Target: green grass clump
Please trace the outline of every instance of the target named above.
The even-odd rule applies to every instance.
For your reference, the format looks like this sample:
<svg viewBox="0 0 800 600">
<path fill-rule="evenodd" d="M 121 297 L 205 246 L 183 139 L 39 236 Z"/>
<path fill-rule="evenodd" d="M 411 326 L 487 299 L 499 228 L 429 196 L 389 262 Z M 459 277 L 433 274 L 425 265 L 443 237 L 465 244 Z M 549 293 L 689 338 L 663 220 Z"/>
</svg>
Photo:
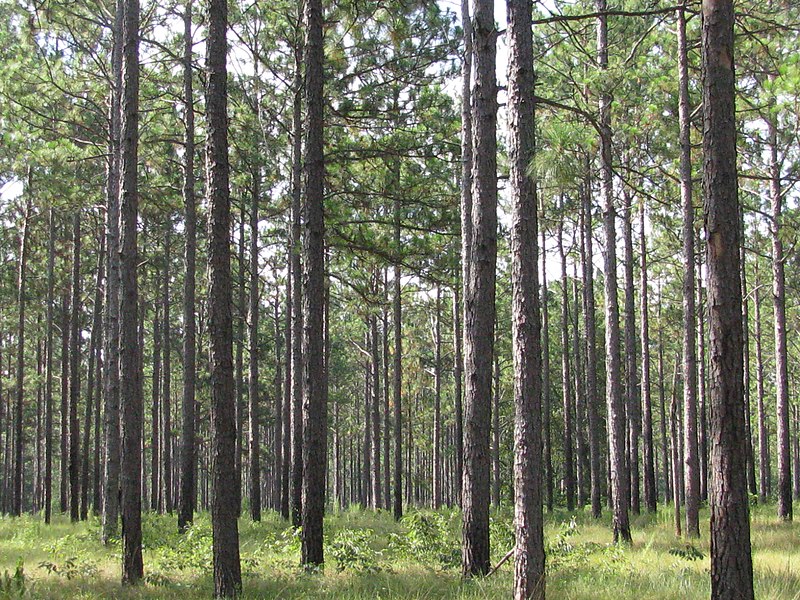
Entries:
<svg viewBox="0 0 800 600">
<path fill-rule="evenodd" d="M 299 533 L 273 513 L 266 513 L 262 522 L 239 521 L 245 598 L 311 599 L 316 600 L 399 599 L 433 600 L 451 598 L 484 599 L 510 596 L 513 566 L 510 560 L 493 576 L 464 583 L 460 577 L 461 520 L 458 510 L 412 510 L 397 524 L 389 512 L 353 508 L 326 516 L 326 569 L 308 574 L 299 568 L 300 550 Z M 99 540 L 99 520 L 73 524 L 61 515 L 48 527 L 36 516 L 0 517 L 0 598 L 150 599 L 179 597 L 183 600 L 211 597 L 211 524 L 207 514 L 200 514 L 186 534 L 178 535 L 174 517 L 147 513 L 143 520 L 145 584 L 131 588 L 119 585 L 121 554 L 118 541 L 104 547 Z M 671 511 L 667 506 L 654 515 L 632 516 L 633 546 L 612 546 L 608 514 L 596 521 L 587 511 L 557 511 L 546 516 L 547 586 L 549 599 L 640 600 L 703 598 L 710 596 L 707 514 L 700 540 L 681 540 L 674 537 Z M 774 506 L 753 507 L 752 532 L 756 597 L 769 600 L 800 600 L 800 525 L 776 521 Z M 492 562 L 497 563 L 513 545 L 513 515 L 510 506 L 493 510 L 491 518 Z"/>
</svg>

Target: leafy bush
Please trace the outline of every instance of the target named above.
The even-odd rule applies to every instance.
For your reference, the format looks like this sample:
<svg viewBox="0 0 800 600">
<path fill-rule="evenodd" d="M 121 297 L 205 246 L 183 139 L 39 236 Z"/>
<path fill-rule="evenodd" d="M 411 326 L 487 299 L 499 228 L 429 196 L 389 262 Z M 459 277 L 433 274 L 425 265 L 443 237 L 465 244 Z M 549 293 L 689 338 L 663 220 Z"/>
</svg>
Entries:
<svg viewBox="0 0 800 600">
<path fill-rule="evenodd" d="M 87 578 L 94 577 L 98 571 L 97 563 L 93 561 L 73 556 L 69 556 L 63 558 L 60 562 L 48 561 L 43 561 L 39 563 L 38 567 L 46 570 L 48 574 L 55 575 L 66 578 L 68 580 L 79 578 Z"/>
<path fill-rule="evenodd" d="M 413 512 L 404 517 L 403 522 L 406 528 L 405 534 L 390 534 L 389 548 L 403 556 L 431 563 L 438 563 L 443 570 L 459 566 L 461 561 L 460 546 L 450 535 L 447 521 L 443 515 L 438 513 L 426 514 L 419 512 Z"/>
<path fill-rule="evenodd" d="M 337 564 L 337 571 L 342 572 L 347 570 L 362 573 L 373 573 L 380 570 L 378 563 L 380 553 L 369 545 L 374 532 L 368 529 L 355 530 L 351 529 L 343 529 L 336 534 L 330 545 L 330 552 Z"/>
<path fill-rule="evenodd" d="M 701 560 L 705 557 L 704 553 L 695 546 L 691 544 L 687 544 L 682 548 L 672 548 L 668 550 L 670 554 L 689 561 Z"/>
<path fill-rule="evenodd" d="M 25 597 L 28 591 L 27 582 L 21 557 L 17 563 L 14 573 L 10 574 L 6 569 L 3 574 L 2 579 L 0 579 L 0 599 L 4 600 L 8 599 Z"/>
</svg>

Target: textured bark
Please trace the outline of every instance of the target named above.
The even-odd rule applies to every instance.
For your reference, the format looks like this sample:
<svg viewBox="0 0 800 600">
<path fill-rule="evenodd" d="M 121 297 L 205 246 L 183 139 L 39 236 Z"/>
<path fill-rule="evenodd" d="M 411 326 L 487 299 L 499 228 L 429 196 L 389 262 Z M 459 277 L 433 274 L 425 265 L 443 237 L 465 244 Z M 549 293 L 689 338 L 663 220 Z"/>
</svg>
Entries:
<svg viewBox="0 0 800 600">
<path fill-rule="evenodd" d="M 509 155 L 512 210 L 511 247 L 512 261 L 512 340 L 514 368 L 514 491 L 515 561 L 513 595 L 515 600 L 544 599 L 545 594 L 542 501 L 541 369 L 542 365 L 540 340 L 541 322 L 537 266 L 538 246 L 537 202 L 534 183 L 527 175 L 527 168 L 535 153 L 534 120 L 534 105 L 529 95 L 534 89 L 534 77 L 531 22 L 531 3 L 524 0 L 507 0 L 509 57 L 508 76 L 509 100 Z"/>
<path fill-rule="evenodd" d="M 678 361 L 676 360 L 674 376 L 673 377 L 672 399 L 670 411 L 670 428 L 672 463 L 672 477 L 675 484 L 672 489 L 673 493 L 673 519 L 675 531 L 675 536 L 682 537 L 681 510 L 681 502 L 680 487 L 677 483 L 680 478 L 680 445 L 679 440 L 680 438 L 678 416 L 677 383 L 678 383 Z"/>
<path fill-rule="evenodd" d="M 621 541 L 631 543 L 628 509 L 628 483 L 625 455 L 625 441 L 626 419 L 621 386 L 621 366 L 616 247 L 616 215 L 613 196 L 613 178 L 611 149 L 611 96 L 604 92 L 599 99 L 600 131 L 601 189 L 605 244 L 604 271 L 605 275 L 606 363 L 606 393 L 609 424 L 610 470 L 613 517 L 613 536 L 615 543 Z M 597 18 L 597 42 L 598 64 L 602 72 L 608 69 L 607 17 L 602 15 Z M 603 13 L 607 7 L 606 0 L 596 0 L 597 12 Z"/>
<path fill-rule="evenodd" d="M 754 599 L 750 535 L 749 508 L 746 477 L 744 398 L 742 377 L 743 365 L 739 206 L 736 165 L 735 84 L 733 63 L 734 13 L 732 0 L 704 0 L 702 6 L 703 117 L 705 224 L 707 245 L 708 287 L 710 315 L 712 479 L 711 492 L 711 599 Z"/>
<path fill-rule="evenodd" d="M 705 319 L 703 289 L 701 277 L 698 276 L 696 285 L 697 293 L 697 363 L 698 369 L 697 373 L 698 379 L 698 445 L 700 472 L 700 501 L 708 501 L 708 482 L 709 478 L 708 467 L 708 417 L 706 391 L 705 340 Z M 752 443 L 750 437 L 748 424 L 747 429 L 748 464 L 749 466 Z M 745 323 L 743 327 L 746 331 L 746 310 L 744 315 Z M 746 414 L 749 414 L 749 400 L 747 404 Z M 749 353 L 745 352 L 745 362 Z M 744 345 L 747 349 L 747 341 L 745 340 Z M 743 287 L 743 298 L 746 297 Z M 698 273 L 700 269 L 698 264 Z"/>
<path fill-rule="evenodd" d="M 574 450 L 573 441 L 573 408 L 571 374 L 569 325 L 570 321 L 566 255 L 563 242 L 564 221 L 562 216 L 559 222 L 557 238 L 561 269 L 561 339 L 562 408 L 563 424 L 562 449 L 563 457 L 562 472 L 564 491 L 568 511 L 573 511 L 575 507 Z M 561 208 L 563 215 L 563 198 Z"/>
<path fill-rule="evenodd" d="M 681 197 L 683 212 L 683 309 L 684 314 L 683 331 L 684 436 L 685 454 L 683 458 L 685 471 L 686 531 L 688 537 L 699 537 L 700 476 L 699 471 L 697 433 L 697 399 L 695 315 L 694 209 L 692 199 L 690 123 L 689 87 L 685 5 L 685 1 L 678 12 L 679 74 L 679 114 L 681 157 L 680 162 Z"/>
<path fill-rule="evenodd" d="M 590 182 L 586 181 L 582 187 L 581 194 L 582 205 L 581 210 L 581 224 L 583 228 L 582 265 L 584 300 L 584 324 L 586 339 L 586 396 L 589 442 L 592 516 L 597 519 L 601 516 L 602 506 L 601 498 L 602 484 L 600 442 L 602 437 L 600 418 L 598 413 L 599 403 L 597 383 L 597 351 L 594 286 L 592 208 Z"/>
<path fill-rule="evenodd" d="M 641 304 L 640 313 L 641 359 L 642 376 L 641 381 L 643 444 L 644 490 L 645 502 L 648 512 L 655 513 L 657 508 L 657 491 L 655 465 L 655 451 L 653 433 L 652 402 L 650 372 L 651 366 L 649 320 L 649 296 L 647 266 L 647 242 L 645 230 L 645 215 L 644 202 L 640 206 L 640 250 L 641 254 L 640 273 L 640 300 Z"/>
<path fill-rule="evenodd" d="M 303 250 L 303 449 L 301 563 L 306 566 L 322 565 L 323 561 L 323 521 L 325 504 L 327 443 L 327 392 L 325 384 L 324 353 L 325 260 L 324 251 L 324 188 L 325 172 L 324 149 L 324 55 L 323 10 L 321 0 L 307 0 L 304 8 L 305 46 L 305 101 L 307 111 L 305 125 L 306 141 L 304 167 L 305 191 Z"/>
<path fill-rule="evenodd" d="M 23 225 L 20 237 L 20 258 L 18 275 L 16 361 L 14 433 L 14 459 L 13 504 L 11 512 L 12 516 L 20 516 L 22 511 L 23 498 L 23 449 L 24 445 L 23 428 L 24 386 L 24 370 L 25 364 L 24 355 L 27 264 L 29 249 L 29 238 L 33 191 L 32 186 L 32 170 L 29 166 L 25 194 L 25 212 L 23 218 Z M 75 480 L 77 484 L 77 471 Z"/>
<path fill-rule="evenodd" d="M 249 507 L 251 519 L 256 522 L 261 520 L 261 479 L 259 410 L 259 352 L 258 341 L 260 277 L 258 253 L 259 252 L 258 233 L 260 190 L 260 174 L 257 167 L 253 170 L 252 183 L 252 194 L 250 216 L 250 246 L 249 250 L 250 268 L 249 295 L 248 299 L 249 325 L 248 339 L 249 343 L 248 404 L 248 445 L 249 485 Z M 277 349 L 278 359 L 280 359 L 280 349 Z M 276 342 L 280 341 L 277 334 Z M 276 325 L 276 335 L 279 330 Z M 276 396 L 280 398 L 280 393 Z"/>
<path fill-rule="evenodd" d="M 231 261 L 230 255 L 231 208 L 229 184 L 227 97 L 226 39 L 228 16 L 227 0 L 209 0 L 208 16 L 206 104 L 207 140 L 206 144 L 207 186 L 209 217 L 208 267 L 209 273 L 208 328 L 210 341 L 212 484 L 211 501 L 214 597 L 236 597 L 241 590 L 241 570 L 239 557 L 238 512 L 238 474 L 236 470 L 236 397 L 234 383 Z"/>
<path fill-rule="evenodd" d="M 69 406 L 70 332 L 70 315 L 69 306 L 70 296 L 69 292 L 71 281 L 62 293 L 61 312 L 61 345 L 60 368 L 61 390 L 60 415 L 60 512 L 66 513 L 69 509 Z M 9 409 L 7 414 L 11 415 L 11 399 L 9 396 Z M 5 464 L 10 468 L 11 454 Z M 12 431 L 11 426 L 8 427 L 10 437 Z M 11 440 L 8 436 L 7 442 Z"/>
<path fill-rule="evenodd" d="M 474 156 L 472 175 L 472 241 L 465 282 L 465 334 L 464 339 L 465 361 L 464 469 L 462 497 L 463 509 L 463 544 L 462 573 L 464 577 L 485 574 L 489 568 L 489 534 L 490 466 L 489 446 L 491 415 L 491 394 L 495 309 L 495 271 L 497 247 L 497 167 L 496 148 L 497 88 L 495 76 L 497 31 L 495 27 L 492 2 L 488 0 L 473 0 L 473 35 L 475 66 L 475 79 L 472 92 L 472 141 Z"/>
<path fill-rule="evenodd" d="M 401 270 L 399 256 L 393 267 L 393 291 L 392 310 L 394 342 L 393 373 L 394 432 L 394 473 L 393 512 L 394 520 L 399 521 L 403 516 L 403 455 L 402 422 L 403 418 L 402 409 L 402 317 Z M 396 196 L 394 202 L 394 240 L 396 252 L 399 252 L 401 244 L 401 230 L 400 199 Z"/>
<path fill-rule="evenodd" d="M 493 401 L 491 414 L 492 418 L 492 433 L 491 454 L 492 488 L 491 490 L 492 502 L 495 507 L 499 507 L 501 499 L 500 497 L 501 491 L 500 454 L 500 421 L 499 417 L 500 383 L 500 376 L 499 357 L 495 354 L 494 359 L 493 374 L 492 397 Z"/>
<path fill-rule="evenodd" d="M 196 477 L 197 453 L 195 440 L 196 422 L 195 388 L 196 366 L 196 321 L 195 314 L 196 280 L 196 212 L 194 162 L 194 115 L 192 49 L 192 0 L 187 0 L 184 11 L 183 98 L 185 113 L 184 141 L 185 145 L 183 190 L 185 241 L 185 264 L 183 306 L 183 382 L 181 414 L 180 465 L 180 489 L 178 501 L 178 529 L 183 532 L 192 521 L 196 505 L 197 491 Z"/>
<path fill-rule="evenodd" d="M 781 166 L 778 155 L 777 129 L 773 120 L 768 120 L 768 130 L 770 161 L 770 189 L 772 216 L 771 225 L 772 253 L 773 292 L 775 355 L 776 417 L 776 430 L 778 469 L 777 496 L 778 505 L 777 510 L 779 518 L 785 521 L 791 521 L 793 515 L 792 504 L 791 455 L 789 428 L 789 412 L 790 408 L 788 374 L 788 362 L 786 320 L 786 304 L 784 252 L 781 236 L 783 197 L 781 182 Z"/>
<path fill-rule="evenodd" d="M 141 515 L 142 489 L 142 450 L 143 402 L 141 386 L 141 368 L 138 309 L 139 303 L 137 271 L 138 263 L 138 170 L 139 74 L 139 0 L 124 0 L 121 106 L 120 205 L 119 229 L 120 235 L 120 307 L 119 316 L 120 414 L 121 436 L 120 475 L 123 558 L 122 583 L 135 584 L 143 578 Z"/>
<path fill-rule="evenodd" d="M 246 314 L 245 265 L 245 211 L 244 206 L 242 202 L 240 209 L 237 262 L 237 281 L 236 285 L 237 295 L 235 304 L 236 310 L 233 322 L 234 357 L 235 433 L 235 469 L 236 473 L 235 500 L 237 508 L 237 516 L 241 515 L 243 476 L 243 437 L 245 408 L 244 403 L 245 386 L 244 377 L 244 343 Z"/>
<path fill-rule="evenodd" d="M 668 450 L 667 433 L 667 415 L 665 405 L 665 382 L 664 359 L 663 322 L 661 316 L 661 302 L 658 303 L 658 368 L 660 423 L 661 453 L 663 458 L 662 463 L 664 498 L 665 505 L 672 501 L 671 470 L 670 464 L 671 460 Z M 660 287 L 658 295 L 660 301 L 662 297 Z"/>
<path fill-rule="evenodd" d="M 286 369 L 285 374 L 283 403 L 281 407 L 282 416 L 281 421 L 283 431 L 282 436 L 282 469 L 279 475 L 281 482 L 280 512 L 283 519 L 288 520 L 290 516 L 290 478 L 291 456 L 291 422 L 292 380 L 293 376 L 292 355 L 293 338 L 292 327 L 293 303 L 292 298 L 293 292 L 292 275 L 287 278 L 284 333 L 285 337 L 285 359 Z M 290 265 L 292 247 L 288 246 L 287 261 Z"/>
<path fill-rule="evenodd" d="M 104 388 L 104 435 L 105 439 L 104 486 L 102 524 L 102 540 L 105 545 L 117 534 L 120 496 L 120 452 L 119 309 L 120 277 L 119 236 L 121 145 L 122 35 L 123 11 L 123 0 L 116 0 L 114 21 L 112 33 L 112 69 L 114 76 L 114 84 L 111 93 L 109 144 L 110 156 L 107 173 L 106 205 L 106 245 L 108 253 L 108 265 L 106 281 L 106 309 L 104 316 L 105 341 L 103 382 Z"/>
<path fill-rule="evenodd" d="M 81 390 L 80 381 L 80 366 L 81 340 L 80 336 L 82 307 L 81 300 L 82 296 L 80 274 L 80 263 L 81 245 L 80 212 L 76 211 L 73 217 L 73 232 L 72 291 L 70 327 L 70 363 L 69 406 L 69 501 L 70 519 L 73 523 L 79 520 L 80 500 L 80 435 L 78 411 Z M 22 434 L 20 421 L 18 448 L 20 448 L 19 458 L 21 462 L 21 452 Z M 21 477 L 21 465 L 19 473 Z M 22 405 L 18 403 L 18 408 Z"/>
<path fill-rule="evenodd" d="M 295 51 L 295 92 L 293 110 L 293 150 L 292 183 L 291 272 L 292 286 L 291 407 L 291 514 L 292 524 L 295 528 L 300 525 L 301 517 L 303 466 L 302 439 L 302 409 L 303 395 L 302 380 L 303 359 L 302 258 L 301 222 L 302 164 L 302 102 L 303 98 L 302 49 L 299 41 Z"/>
<path fill-rule="evenodd" d="M 377 317 L 374 313 L 370 318 L 370 341 L 372 392 L 372 408 L 370 422 L 372 430 L 372 472 L 371 476 L 372 486 L 371 495 L 374 509 L 382 507 L 381 464 L 381 440 L 380 436 L 381 428 L 380 416 L 381 390 L 379 343 Z M 377 287 L 377 272 L 374 280 Z"/>
<path fill-rule="evenodd" d="M 382 313 L 382 341 L 383 387 L 383 399 L 384 413 L 383 426 L 384 430 L 383 437 L 384 442 L 383 451 L 383 494 L 384 506 L 387 510 L 391 508 L 391 482 L 390 457 L 391 445 L 390 441 L 391 431 L 389 369 L 389 325 L 388 302 L 388 269 L 383 270 L 384 307 Z"/>
</svg>

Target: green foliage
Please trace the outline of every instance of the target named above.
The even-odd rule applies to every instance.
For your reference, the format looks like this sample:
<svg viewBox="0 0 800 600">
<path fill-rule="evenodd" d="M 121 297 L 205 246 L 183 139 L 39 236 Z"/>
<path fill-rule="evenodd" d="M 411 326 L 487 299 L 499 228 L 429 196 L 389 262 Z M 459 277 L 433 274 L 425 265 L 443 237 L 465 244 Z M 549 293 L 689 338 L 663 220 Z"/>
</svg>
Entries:
<svg viewBox="0 0 800 600">
<path fill-rule="evenodd" d="M 49 574 L 64 578 L 68 580 L 79 578 L 90 578 L 96 576 L 98 571 L 98 566 L 96 562 L 91 560 L 74 556 L 69 556 L 60 558 L 59 562 L 51 561 L 41 561 L 38 566 Z"/>
<path fill-rule="evenodd" d="M 671 548 L 668 553 L 688 561 L 693 561 L 705 559 L 705 554 L 695 546 L 691 544 L 685 544 L 684 547 Z"/>
<path fill-rule="evenodd" d="M 402 522 L 406 530 L 403 534 L 390 534 L 389 547 L 401 556 L 421 560 L 427 564 L 437 564 L 444 570 L 459 567 L 461 560 L 461 552 L 458 542 L 451 533 L 447 520 L 442 513 L 411 512 L 404 517 Z"/>
<path fill-rule="evenodd" d="M 336 562 L 338 572 L 349 571 L 361 573 L 374 573 L 380 570 L 379 561 L 381 553 L 375 550 L 371 545 L 375 533 L 369 529 L 343 529 L 338 531 L 329 546 L 329 550 Z"/>
<path fill-rule="evenodd" d="M 2 578 L 0 581 L 0 600 L 25 597 L 29 591 L 22 558 L 19 558 L 14 571 L 11 575 L 8 570 L 4 570 Z"/>
</svg>

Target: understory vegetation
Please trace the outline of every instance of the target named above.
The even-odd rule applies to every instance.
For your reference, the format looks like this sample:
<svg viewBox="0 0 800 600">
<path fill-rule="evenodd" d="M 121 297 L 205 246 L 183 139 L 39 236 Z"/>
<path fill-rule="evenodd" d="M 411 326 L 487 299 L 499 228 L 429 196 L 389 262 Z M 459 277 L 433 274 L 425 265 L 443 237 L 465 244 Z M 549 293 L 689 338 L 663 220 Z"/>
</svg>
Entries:
<svg viewBox="0 0 800 600">
<path fill-rule="evenodd" d="M 300 536 L 273 512 L 257 524 L 243 517 L 240 522 L 244 598 L 312 598 L 317 599 L 396 598 L 423 599 L 508 597 L 512 582 L 513 561 L 507 561 L 491 576 L 463 583 L 460 576 L 460 512 L 453 510 L 413 511 L 396 524 L 389 512 L 375 512 L 352 508 L 326 517 L 326 568 L 316 573 L 300 569 Z M 208 598 L 213 587 L 210 519 L 201 514 L 185 536 L 178 535 L 172 517 L 147 513 L 144 519 L 145 584 L 126 588 L 119 584 L 120 544 L 104 547 L 99 540 L 99 520 L 71 524 L 59 515 L 49 527 L 37 516 L 0 519 L 0 598 L 182 598 Z M 704 527 L 701 540 L 684 541 L 673 535 L 671 509 L 665 508 L 657 514 L 633 517 L 633 547 L 611 545 L 608 517 L 595 521 L 588 512 L 555 511 L 546 516 L 548 599 L 677 599 L 709 597 L 707 511 L 703 511 Z M 753 507 L 752 533 L 756 599 L 799 600 L 800 592 L 800 524 L 775 523 L 773 505 Z M 512 547 L 513 538 L 510 506 L 492 511 L 492 563 L 497 565 Z"/>
</svg>

